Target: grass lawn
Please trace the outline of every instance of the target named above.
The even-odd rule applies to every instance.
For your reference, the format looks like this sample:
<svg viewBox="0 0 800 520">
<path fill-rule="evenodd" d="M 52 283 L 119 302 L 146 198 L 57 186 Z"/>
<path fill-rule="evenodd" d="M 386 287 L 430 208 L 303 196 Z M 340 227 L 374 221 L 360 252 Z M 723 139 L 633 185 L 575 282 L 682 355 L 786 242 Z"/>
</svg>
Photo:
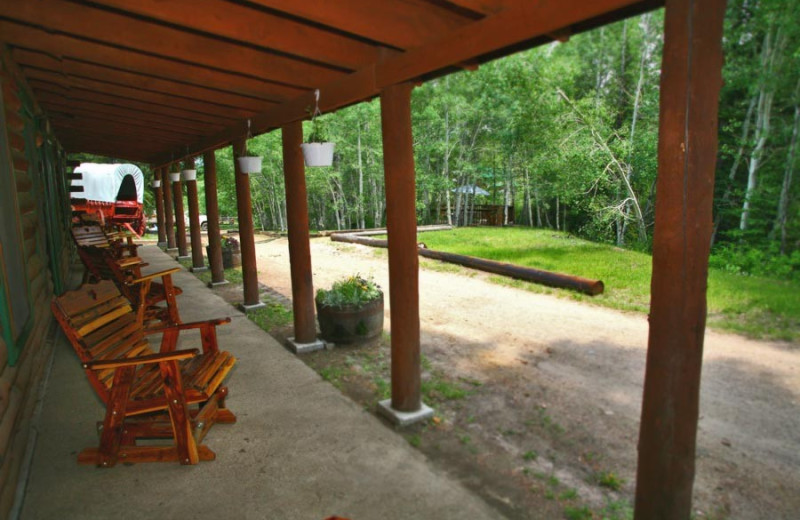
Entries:
<svg viewBox="0 0 800 520">
<path fill-rule="evenodd" d="M 626 250 L 609 245 L 590 242 L 557 231 L 515 227 L 517 228 L 461 228 L 449 231 L 422 233 L 418 239 L 433 249 L 600 280 L 605 283 L 605 293 L 592 297 L 566 290 L 555 289 L 498 276 L 490 276 L 492 281 L 538 292 L 549 293 L 619 309 L 648 313 L 650 297 L 651 258 L 649 254 Z M 712 269 L 709 273 L 708 306 L 708 322 L 711 327 L 762 339 L 800 340 L 800 284 L 774 279 L 739 275 Z"/>
</svg>

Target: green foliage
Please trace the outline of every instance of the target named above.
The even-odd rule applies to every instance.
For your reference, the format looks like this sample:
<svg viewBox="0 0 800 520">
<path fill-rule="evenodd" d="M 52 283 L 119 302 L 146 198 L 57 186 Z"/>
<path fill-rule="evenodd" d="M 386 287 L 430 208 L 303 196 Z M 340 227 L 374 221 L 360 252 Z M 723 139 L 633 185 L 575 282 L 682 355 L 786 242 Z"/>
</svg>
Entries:
<svg viewBox="0 0 800 520">
<path fill-rule="evenodd" d="M 564 508 L 564 517 L 568 520 L 593 520 L 593 513 L 588 507 L 584 506 L 579 507 L 573 506 L 568 506 Z"/>
<path fill-rule="evenodd" d="M 625 481 L 625 480 L 618 477 L 615 473 L 611 471 L 607 471 L 597 475 L 597 481 L 600 486 L 616 491 L 620 490 Z"/>
<path fill-rule="evenodd" d="M 285 326 L 291 323 L 293 319 L 293 314 L 291 310 L 286 308 L 280 303 L 273 300 L 267 295 L 262 295 L 262 300 L 267 306 L 247 313 L 248 318 L 265 331 L 269 332 L 277 328 Z"/>
<path fill-rule="evenodd" d="M 383 293 L 379 287 L 372 278 L 365 278 L 359 275 L 355 275 L 335 282 L 330 289 L 318 289 L 316 296 L 316 301 L 320 304 L 333 307 L 356 306 L 360 306 L 371 302 L 381 298 Z"/>
<path fill-rule="evenodd" d="M 490 229 L 484 228 L 464 228 L 455 230 L 426 234 L 425 241 L 430 248 L 600 280 L 605 283 L 605 292 L 592 298 L 564 290 L 551 289 L 525 282 L 514 281 L 501 277 L 491 277 L 493 281 L 540 292 L 551 292 L 575 299 L 613 308 L 643 312 L 649 311 L 652 258 L 648 254 L 585 241 L 569 235 L 552 231 L 521 228 Z M 728 268 L 721 270 L 712 267 L 709 271 L 708 294 L 709 325 L 759 338 L 794 340 L 800 338 L 800 282 L 787 279 L 777 279 L 735 274 Z M 711 261 L 713 266 L 719 259 Z"/>
<path fill-rule="evenodd" d="M 530 451 L 526 451 L 523 455 L 523 459 L 527 461 L 532 461 L 537 459 L 538 458 L 538 454 L 536 450 L 528 450 Z"/>
</svg>

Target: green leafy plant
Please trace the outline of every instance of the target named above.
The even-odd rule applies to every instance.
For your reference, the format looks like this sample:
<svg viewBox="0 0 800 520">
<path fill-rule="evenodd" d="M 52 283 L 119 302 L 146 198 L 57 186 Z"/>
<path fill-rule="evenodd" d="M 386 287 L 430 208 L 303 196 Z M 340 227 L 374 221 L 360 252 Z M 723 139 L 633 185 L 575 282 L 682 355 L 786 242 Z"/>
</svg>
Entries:
<svg viewBox="0 0 800 520">
<path fill-rule="evenodd" d="M 221 240 L 221 245 L 222 249 L 235 250 L 239 248 L 239 242 L 235 237 L 224 236 Z"/>
<path fill-rule="evenodd" d="M 355 275 L 335 282 L 330 289 L 321 289 L 317 291 L 316 300 L 318 304 L 333 307 L 356 306 L 361 306 L 382 298 L 383 294 L 379 286 L 370 278 L 365 278 L 359 275 Z"/>
<path fill-rule="evenodd" d="M 325 124 L 320 117 L 314 117 L 311 121 L 311 129 L 306 142 L 311 143 L 315 143 L 328 142 L 329 140 L 327 128 Z"/>
</svg>

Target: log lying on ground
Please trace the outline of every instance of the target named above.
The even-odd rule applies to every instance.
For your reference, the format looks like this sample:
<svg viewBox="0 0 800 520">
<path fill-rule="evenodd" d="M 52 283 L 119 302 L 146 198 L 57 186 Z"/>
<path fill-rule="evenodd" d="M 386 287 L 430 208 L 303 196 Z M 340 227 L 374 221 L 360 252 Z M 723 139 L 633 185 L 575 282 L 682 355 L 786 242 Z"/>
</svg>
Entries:
<svg viewBox="0 0 800 520">
<path fill-rule="evenodd" d="M 421 243 L 418 248 L 418 254 L 421 256 L 480 270 L 552 287 L 569 289 L 593 296 L 600 294 L 604 291 L 604 285 L 602 281 L 589 279 L 558 273 L 540 270 L 468 256 L 431 250 Z M 370 238 L 354 233 L 337 233 L 330 236 L 332 241 L 352 243 L 374 247 L 388 248 L 388 240 Z"/>
<path fill-rule="evenodd" d="M 540 270 L 468 256 L 426 249 L 422 244 L 418 251 L 418 255 L 456 264 L 517 279 L 542 284 L 552 287 L 569 289 L 593 296 L 602 293 L 605 289 L 602 281 L 589 279 L 563 274 Z"/>
</svg>

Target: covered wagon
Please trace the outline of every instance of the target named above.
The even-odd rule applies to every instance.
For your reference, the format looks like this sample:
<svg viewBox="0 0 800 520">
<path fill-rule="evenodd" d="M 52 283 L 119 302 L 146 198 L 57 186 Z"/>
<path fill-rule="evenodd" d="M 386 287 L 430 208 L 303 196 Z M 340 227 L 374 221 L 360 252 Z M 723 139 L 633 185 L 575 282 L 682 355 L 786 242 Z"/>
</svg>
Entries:
<svg viewBox="0 0 800 520">
<path fill-rule="evenodd" d="M 110 164 L 82 163 L 73 170 L 75 174 L 71 183 L 73 196 L 72 203 L 73 211 L 91 215 L 104 224 L 115 224 L 127 228 L 141 236 L 145 229 L 143 206 L 144 176 L 140 168 L 132 164 Z"/>
</svg>

